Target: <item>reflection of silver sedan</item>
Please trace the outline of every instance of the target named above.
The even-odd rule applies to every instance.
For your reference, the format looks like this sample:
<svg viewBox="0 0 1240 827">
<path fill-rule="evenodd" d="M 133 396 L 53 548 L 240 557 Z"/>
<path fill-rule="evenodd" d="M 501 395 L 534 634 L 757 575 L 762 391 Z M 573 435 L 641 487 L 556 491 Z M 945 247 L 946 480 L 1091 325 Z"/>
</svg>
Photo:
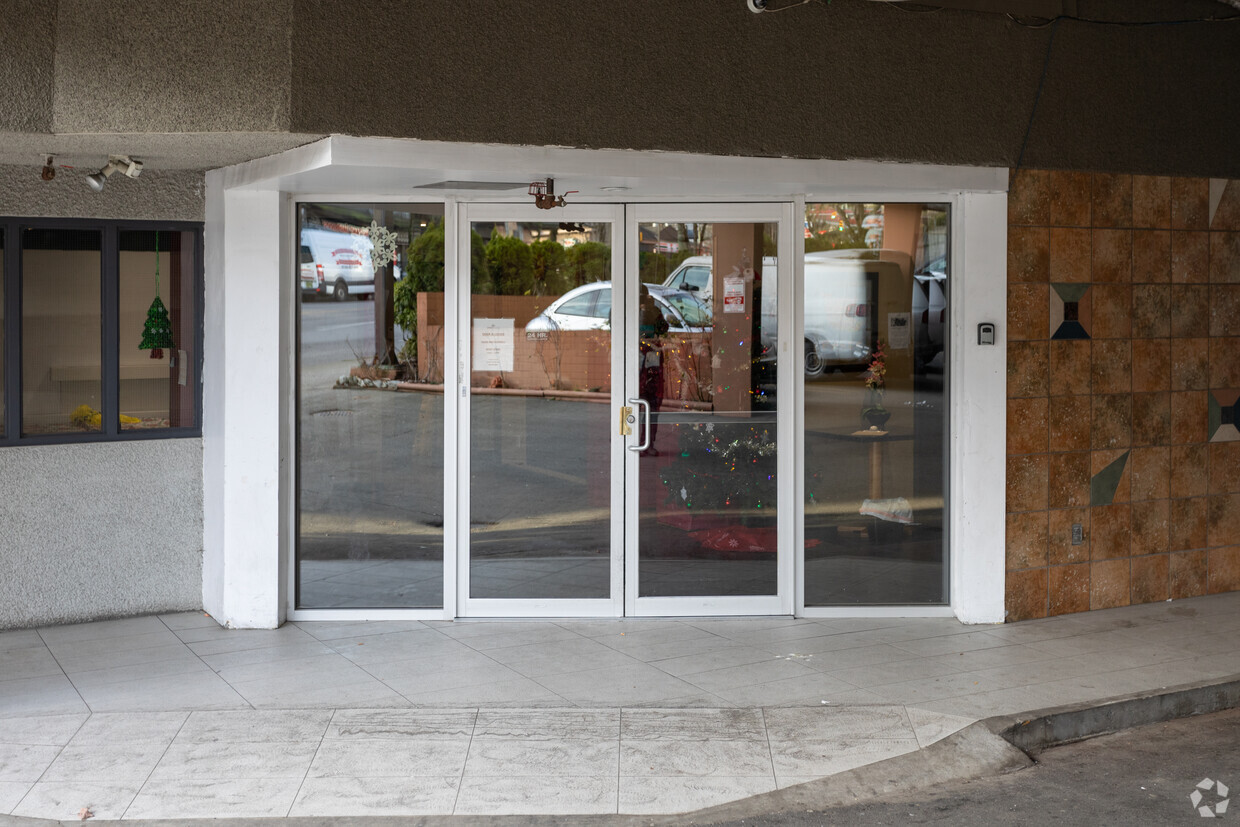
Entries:
<svg viewBox="0 0 1240 827">
<path fill-rule="evenodd" d="M 612 301 L 611 284 L 605 281 L 592 283 L 575 288 L 554 301 L 540 314 L 527 323 L 525 329 L 528 334 L 548 333 L 554 331 L 578 331 L 604 329 L 610 326 Z M 706 332 L 712 328 L 711 310 L 690 293 L 644 283 L 641 288 L 649 293 L 672 332 Z"/>
</svg>

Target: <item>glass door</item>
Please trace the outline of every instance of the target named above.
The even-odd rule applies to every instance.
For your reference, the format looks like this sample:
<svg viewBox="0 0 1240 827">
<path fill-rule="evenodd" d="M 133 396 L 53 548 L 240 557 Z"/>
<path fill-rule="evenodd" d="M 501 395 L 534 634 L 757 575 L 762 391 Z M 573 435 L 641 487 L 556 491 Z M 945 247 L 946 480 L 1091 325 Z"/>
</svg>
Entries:
<svg viewBox="0 0 1240 827">
<path fill-rule="evenodd" d="M 620 207 L 577 206 L 546 211 L 530 205 L 462 205 L 457 248 L 461 361 L 458 367 L 462 460 L 459 466 L 458 613 L 463 616 L 614 616 L 623 613 L 621 548 L 623 499 L 620 471 L 624 451 L 619 422 L 623 352 L 611 344 L 624 317 L 624 294 L 612 287 L 623 282 Z"/>
<path fill-rule="evenodd" d="M 792 610 L 792 406 L 779 404 L 795 397 L 791 340 L 791 313 L 784 295 L 791 295 L 791 206 L 741 204 L 737 205 L 646 205 L 629 207 L 626 258 L 628 315 L 625 330 L 625 411 L 632 410 L 633 433 L 626 437 L 626 613 L 638 615 L 790 614 Z"/>
</svg>

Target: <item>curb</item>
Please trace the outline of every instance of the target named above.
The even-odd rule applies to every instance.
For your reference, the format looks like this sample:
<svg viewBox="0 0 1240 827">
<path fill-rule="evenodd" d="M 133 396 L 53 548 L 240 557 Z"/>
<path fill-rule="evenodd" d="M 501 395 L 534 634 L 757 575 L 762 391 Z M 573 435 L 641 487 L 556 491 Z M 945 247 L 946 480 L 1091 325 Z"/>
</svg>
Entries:
<svg viewBox="0 0 1240 827">
<path fill-rule="evenodd" d="M 985 720 L 993 732 L 1023 751 L 1032 752 L 1144 725 L 1216 712 L 1240 706 L 1240 678 L 1232 678 L 1222 682 L 1202 682 L 1161 690 L 1156 693 L 1137 693 L 1104 701 L 1054 707 L 1014 716 L 998 716 Z"/>
</svg>

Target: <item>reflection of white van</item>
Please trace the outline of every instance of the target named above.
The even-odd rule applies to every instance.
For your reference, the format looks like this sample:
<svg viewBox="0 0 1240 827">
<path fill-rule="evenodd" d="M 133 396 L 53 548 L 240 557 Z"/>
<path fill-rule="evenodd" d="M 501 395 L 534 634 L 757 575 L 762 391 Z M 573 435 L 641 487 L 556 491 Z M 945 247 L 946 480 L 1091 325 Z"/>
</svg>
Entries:
<svg viewBox="0 0 1240 827">
<path fill-rule="evenodd" d="M 342 302 L 350 295 L 369 296 L 374 294 L 374 273 L 371 261 L 372 241 L 365 235 L 317 229 L 302 229 L 299 257 L 299 276 L 303 296 L 331 296 Z"/>
<path fill-rule="evenodd" d="M 869 359 L 873 309 L 867 299 L 867 273 L 879 273 L 885 268 L 899 268 L 896 263 L 877 261 L 878 251 L 864 249 L 814 252 L 805 255 L 805 322 L 804 367 L 807 376 L 818 376 L 830 365 L 862 365 Z M 664 285 L 695 293 L 706 306 L 712 307 L 711 256 L 695 256 L 687 259 L 665 280 Z M 775 309 L 776 258 L 766 256 L 763 260 L 764 281 L 767 287 L 763 294 L 762 327 L 769 333 L 776 329 Z"/>
</svg>

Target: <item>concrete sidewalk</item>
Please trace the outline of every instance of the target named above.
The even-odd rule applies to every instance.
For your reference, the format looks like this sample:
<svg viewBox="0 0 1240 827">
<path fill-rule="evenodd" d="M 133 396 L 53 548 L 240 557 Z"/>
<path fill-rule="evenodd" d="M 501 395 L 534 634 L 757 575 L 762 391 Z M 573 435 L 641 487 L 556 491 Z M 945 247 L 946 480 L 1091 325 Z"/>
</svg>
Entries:
<svg viewBox="0 0 1240 827">
<path fill-rule="evenodd" d="M 1021 754 L 975 721 L 1195 684 L 1225 683 L 1240 671 L 1240 594 L 1233 593 L 992 627 L 965 626 L 948 619 L 758 619 L 472 622 L 291 623 L 276 631 L 230 631 L 195 613 L 0 633 L 0 814 L 71 820 L 86 806 L 97 819 L 417 815 L 676 814 L 765 794 L 739 810 L 818 794 L 866 795 L 864 767 L 886 760 L 926 779 L 1001 771 Z"/>
</svg>

